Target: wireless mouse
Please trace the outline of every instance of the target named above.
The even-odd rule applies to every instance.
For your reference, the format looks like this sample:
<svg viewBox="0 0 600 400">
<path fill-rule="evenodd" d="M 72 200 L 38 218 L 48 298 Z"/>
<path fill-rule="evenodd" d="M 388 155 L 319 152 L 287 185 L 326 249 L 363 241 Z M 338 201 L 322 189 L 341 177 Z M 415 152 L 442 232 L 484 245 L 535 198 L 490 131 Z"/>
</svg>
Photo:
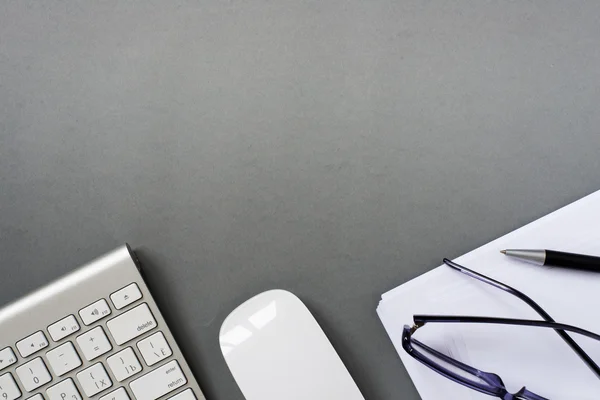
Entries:
<svg viewBox="0 0 600 400">
<path fill-rule="evenodd" d="M 260 294 L 250 299 L 238 307 L 225 319 L 220 331 L 220 346 L 226 362 L 246 400 L 365 400 L 341 360 L 315 319 L 300 299 L 288 291 L 280 290 L 272 290 Z"/>
</svg>

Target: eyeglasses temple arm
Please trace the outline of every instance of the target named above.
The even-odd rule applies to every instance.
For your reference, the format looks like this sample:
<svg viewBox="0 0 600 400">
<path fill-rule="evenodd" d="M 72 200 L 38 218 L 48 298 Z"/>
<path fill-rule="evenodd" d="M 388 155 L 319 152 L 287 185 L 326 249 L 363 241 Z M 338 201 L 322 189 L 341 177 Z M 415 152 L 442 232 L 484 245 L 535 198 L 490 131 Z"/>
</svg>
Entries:
<svg viewBox="0 0 600 400">
<path fill-rule="evenodd" d="M 554 322 L 551 316 L 547 313 L 534 301 L 529 297 L 516 289 L 498 281 L 458 264 L 451 260 L 444 258 L 443 261 L 446 265 L 464 274 L 509 293 L 519 298 L 531 307 L 541 316 L 547 321 Z"/>
<path fill-rule="evenodd" d="M 513 395 L 513 399 L 532 400 L 548 400 L 547 398 L 543 397 L 531 392 L 524 387 L 521 390 Z"/>
<path fill-rule="evenodd" d="M 532 308 L 545 320 L 549 322 L 555 322 L 553 318 L 534 301 L 529 297 L 523 293 L 503 283 L 488 277 L 454 262 L 444 257 L 443 261 L 447 266 L 464 274 L 485 283 L 502 290 L 515 296 L 527 304 Z M 594 373 L 600 379 L 600 368 L 588 354 L 563 330 L 559 329 L 555 329 L 556 332 L 571 348 Z"/>
<path fill-rule="evenodd" d="M 424 325 L 428 323 L 477 323 L 509 325 L 539 327 L 572 332 L 600 341 L 600 335 L 590 331 L 574 326 L 562 323 L 534 320 L 503 318 L 488 317 L 466 316 L 425 315 L 414 315 L 413 317 L 415 324 Z"/>
</svg>

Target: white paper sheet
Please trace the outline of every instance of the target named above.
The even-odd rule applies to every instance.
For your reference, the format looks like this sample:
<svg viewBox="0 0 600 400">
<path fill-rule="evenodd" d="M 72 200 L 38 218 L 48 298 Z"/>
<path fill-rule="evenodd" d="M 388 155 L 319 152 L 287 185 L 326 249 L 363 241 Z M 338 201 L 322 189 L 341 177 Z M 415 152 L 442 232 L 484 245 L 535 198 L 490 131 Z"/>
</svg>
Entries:
<svg viewBox="0 0 600 400">
<path fill-rule="evenodd" d="M 536 266 L 513 260 L 498 252 L 506 248 L 552 249 L 569 252 L 600 255 L 600 190 L 576 202 L 456 259 L 458 263 L 512 286 L 528 295 L 550 314 L 555 320 L 600 333 L 600 273 L 586 272 Z M 429 324 L 415 332 L 415 338 L 478 369 L 498 374 L 512 393 L 524 386 L 532 392 L 551 399 L 600 399 L 600 381 L 558 335 L 550 329 L 464 324 Z M 458 399 L 491 399 L 487 396 L 452 382 L 414 360 L 402 349 L 401 338 L 404 325 L 412 325 L 413 314 L 467 315 L 533 319 L 541 320 L 540 316 L 521 300 L 443 265 L 382 295 L 377 311 L 382 322 L 423 400 Z M 600 364 L 600 343 L 576 334 L 570 334 L 596 362 Z"/>
</svg>

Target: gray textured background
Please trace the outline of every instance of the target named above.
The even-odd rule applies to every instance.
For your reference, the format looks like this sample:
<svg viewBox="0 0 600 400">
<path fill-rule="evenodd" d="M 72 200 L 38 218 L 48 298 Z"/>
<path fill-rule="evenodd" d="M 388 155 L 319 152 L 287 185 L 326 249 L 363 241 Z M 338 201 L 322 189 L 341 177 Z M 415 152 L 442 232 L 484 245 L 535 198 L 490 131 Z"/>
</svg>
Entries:
<svg viewBox="0 0 600 400">
<path fill-rule="evenodd" d="M 0 2 L 0 249 L 2 268 L 0 303 L 8 302 L 127 241 L 138 249 L 153 289 L 209 400 L 242 400 L 220 354 L 216 337 L 223 318 L 238 304 L 259 291 L 280 286 L 296 293 L 313 311 L 368 399 L 419 398 L 375 314 L 379 294 L 438 265 L 443 256 L 454 257 L 599 188 L 600 148 L 600 3 L 551 1 L 231 1 Z"/>
</svg>

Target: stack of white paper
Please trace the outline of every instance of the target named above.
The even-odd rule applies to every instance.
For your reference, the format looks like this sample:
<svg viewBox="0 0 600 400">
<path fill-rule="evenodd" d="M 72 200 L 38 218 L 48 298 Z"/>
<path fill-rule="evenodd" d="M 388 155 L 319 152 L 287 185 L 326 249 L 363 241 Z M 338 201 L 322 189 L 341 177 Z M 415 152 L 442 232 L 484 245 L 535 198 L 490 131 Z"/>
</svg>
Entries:
<svg viewBox="0 0 600 400">
<path fill-rule="evenodd" d="M 536 266 L 509 259 L 498 251 L 508 248 L 550 249 L 585 254 L 600 255 L 600 195 L 599 191 L 467 254 L 454 261 L 516 288 L 532 298 L 557 321 L 600 333 L 600 273 L 586 272 Z M 429 324 L 415 332 L 415 338 L 436 349 L 478 369 L 498 374 L 512 393 L 524 386 L 532 392 L 551 399 L 600 399 L 600 381 L 558 335 L 550 329 L 474 324 Z M 377 312 L 423 400 L 458 399 L 489 399 L 490 397 L 466 388 L 445 378 L 416 361 L 403 350 L 401 343 L 403 325 L 412 325 L 413 314 L 467 315 L 534 319 L 541 320 L 540 316 L 521 300 L 443 265 L 382 295 Z M 600 364 L 600 343 L 576 334 L 570 334 L 595 361 Z"/>
</svg>

